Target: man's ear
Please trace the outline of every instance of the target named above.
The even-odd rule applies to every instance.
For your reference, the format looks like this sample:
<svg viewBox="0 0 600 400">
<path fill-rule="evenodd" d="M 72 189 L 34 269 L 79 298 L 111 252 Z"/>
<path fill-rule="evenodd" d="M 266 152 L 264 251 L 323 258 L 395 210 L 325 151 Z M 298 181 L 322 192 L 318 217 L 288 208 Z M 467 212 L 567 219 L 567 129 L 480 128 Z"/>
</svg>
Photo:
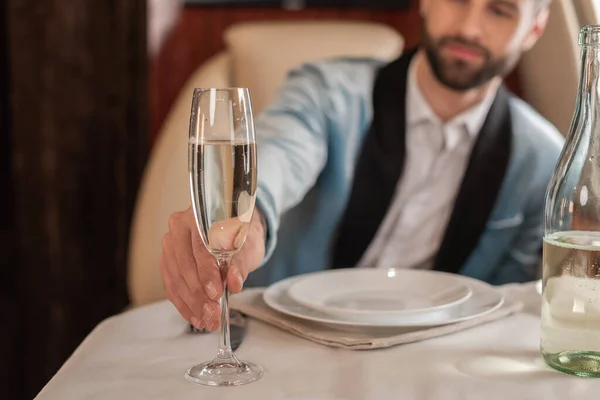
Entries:
<svg viewBox="0 0 600 400">
<path fill-rule="evenodd" d="M 538 13 L 534 20 L 534 22 L 522 45 L 522 50 L 523 52 L 527 51 L 533 47 L 537 41 L 543 34 L 547 25 L 549 17 L 549 9 L 547 5 Z"/>
</svg>

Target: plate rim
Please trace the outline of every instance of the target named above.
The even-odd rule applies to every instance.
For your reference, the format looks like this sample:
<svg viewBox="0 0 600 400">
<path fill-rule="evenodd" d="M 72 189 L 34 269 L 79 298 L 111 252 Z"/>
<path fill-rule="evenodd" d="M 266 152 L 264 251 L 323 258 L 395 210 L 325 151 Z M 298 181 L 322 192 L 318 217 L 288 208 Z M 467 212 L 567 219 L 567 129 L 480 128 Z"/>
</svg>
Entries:
<svg viewBox="0 0 600 400">
<path fill-rule="evenodd" d="M 472 295 L 473 291 L 470 285 L 462 280 L 457 275 L 440 271 L 388 268 L 366 269 L 339 269 L 322 271 L 299 276 L 302 278 L 289 285 L 288 296 L 296 302 L 306 307 L 328 314 L 334 313 L 358 316 L 371 315 L 392 318 L 408 317 L 425 313 L 431 313 L 447 309 L 461 304 L 468 300 Z M 352 274 L 369 273 L 388 274 L 391 270 L 396 274 L 405 274 L 440 275 L 455 281 L 462 286 L 465 292 L 458 298 L 448 303 L 430 307 L 407 310 L 355 310 L 332 306 L 328 306 L 298 298 L 292 294 L 292 288 L 302 282 L 325 275 L 334 275 L 338 273 L 347 273 Z"/>
<path fill-rule="evenodd" d="M 283 314 L 306 321 L 316 322 L 335 326 L 358 327 L 385 328 L 429 327 L 446 325 L 463 321 L 486 315 L 500 308 L 506 302 L 505 294 L 488 283 L 477 279 L 461 275 L 457 275 L 465 280 L 474 284 L 478 290 L 483 290 L 492 292 L 499 298 L 494 305 L 486 310 L 469 316 L 455 318 L 441 322 L 435 322 L 393 323 L 385 322 L 380 324 L 371 322 L 351 321 L 342 320 L 326 314 L 322 316 L 313 316 L 307 315 L 290 310 L 286 306 L 282 306 L 276 302 L 271 301 L 274 292 L 280 293 L 284 287 L 295 280 L 303 279 L 305 275 L 297 275 L 280 280 L 270 285 L 263 291 L 262 296 L 263 300 L 267 306 Z M 467 302 L 473 300 L 472 296 L 467 300 Z M 310 311 L 322 313 L 321 311 L 315 310 Z M 306 308 L 306 306 L 300 305 Z"/>
</svg>

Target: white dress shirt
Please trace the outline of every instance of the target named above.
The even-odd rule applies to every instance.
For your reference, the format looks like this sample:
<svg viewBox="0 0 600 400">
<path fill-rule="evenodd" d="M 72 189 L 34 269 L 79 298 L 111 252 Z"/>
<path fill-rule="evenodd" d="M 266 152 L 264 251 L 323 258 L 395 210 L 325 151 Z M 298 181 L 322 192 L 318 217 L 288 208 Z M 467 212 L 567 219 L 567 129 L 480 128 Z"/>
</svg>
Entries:
<svg viewBox="0 0 600 400">
<path fill-rule="evenodd" d="M 496 90 L 491 90 L 480 104 L 443 123 L 432 110 L 419 88 L 416 78 L 416 56 L 409 67 L 406 98 L 406 155 L 403 174 L 397 185 L 393 201 L 382 223 L 358 265 L 362 267 L 431 268 L 440 245 L 465 171 L 472 147 L 483 124 L 496 94 Z"/>
</svg>

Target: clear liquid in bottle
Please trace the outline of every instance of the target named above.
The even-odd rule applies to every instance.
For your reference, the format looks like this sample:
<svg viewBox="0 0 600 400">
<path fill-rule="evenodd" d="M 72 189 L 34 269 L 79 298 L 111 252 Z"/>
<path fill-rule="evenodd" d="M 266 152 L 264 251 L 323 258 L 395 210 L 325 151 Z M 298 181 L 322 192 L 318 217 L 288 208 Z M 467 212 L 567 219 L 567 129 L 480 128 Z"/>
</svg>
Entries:
<svg viewBox="0 0 600 400">
<path fill-rule="evenodd" d="M 542 331 L 541 344 L 544 358 L 553 367 L 564 372 L 582 376 L 597 376 L 600 370 L 600 232 L 571 231 L 569 232 L 557 232 L 544 239 L 544 279 L 545 288 L 542 298 Z"/>
</svg>

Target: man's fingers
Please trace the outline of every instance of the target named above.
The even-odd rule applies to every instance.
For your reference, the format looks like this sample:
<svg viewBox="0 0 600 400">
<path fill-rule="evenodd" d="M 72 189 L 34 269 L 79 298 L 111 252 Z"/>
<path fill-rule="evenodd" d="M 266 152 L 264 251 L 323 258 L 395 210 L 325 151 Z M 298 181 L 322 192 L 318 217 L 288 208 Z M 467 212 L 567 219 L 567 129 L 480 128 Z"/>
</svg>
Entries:
<svg viewBox="0 0 600 400">
<path fill-rule="evenodd" d="M 229 291 L 235 293 L 242 291 L 244 283 L 250 271 L 247 264 L 248 260 L 247 250 L 248 249 L 244 248 L 233 258 L 229 267 L 227 278 L 227 283 Z"/>
<path fill-rule="evenodd" d="M 167 272 L 166 256 L 165 252 L 161 253 L 159 264 L 160 262 L 160 269 L 163 281 L 166 291 L 168 299 L 171 301 L 181 315 L 186 321 L 191 322 L 194 316 L 193 312 L 189 308 L 185 303 L 181 297 L 173 290 L 174 286 L 170 279 L 168 271 Z"/>
<path fill-rule="evenodd" d="M 193 213 L 189 210 L 178 215 L 180 219 L 176 224 L 179 229 L 175 238 L 179 263 L 179 270 L 188 285 L 189 292 L 180 294 L 186 303 L 192 306 L 196 315 L 201 312 L 200 323 L 207 327 L 218 321 L 218 300 L 222 291 L 222 287 L 215 259 L 206 249 L 199 235 Z"/>
<path fill-rule="evenodd" d="M 197 273 L 203 286 L 206 296 L 212 300 L 216 301 L 221 297 L 222 291 L 222 283 L 215 257 L 209 253 L 204 244 L 193 220 L 192 221 L 193 226 L 190 231 L 190 235 L 191 247 L 196 266 Z M 187 218 L 194 218 L 193 214 L 189 214 Z"/>
<path fill-rule="evenodd" d="M 245 278 L 240 269 L 236 265 L 232 265 L 229 269 L 227 279 L 227 285 L 230 292 L 234 293 L 238 293 L 243 290 L 243 285 Z"/>
<path fill-rule="evenodd" d="M 210 313 L 206 312 L 205 304 L 209 302 L 214 303 L 206 295 L 202 289 L 192 292 L 189 287 L 181 272 L 181 268 L 175 253 L 173 241 L 170 231 L 163 241 L 163 245 L 164 251 L 163 255 L 164 259 L 163 263 L 165 267 L 163 268 L 164 272 L 163 279 L 165 282 L 165 286 L 170 294 L 170 299 L 174 299 L 177 295 L 183 300 L 191 312 L 193 317 L 200 321 L 204 320 Z"/>
<path fill-rule="evenodd" d="M 221 309 L 219 305 L 217 305 L 214 310 L 214 313 L 212 319 L 208 322 L 206 322 L 206 329 L 210 331 L 212 331 L 216 330 L 220 327 Z"/>
<path fill-rule="evenodd" d="M 192 296 L 200 297 L 204 295 L 210 298 L 214 297 L 214 293 L 209 294 L 210 290 L 207 290 L 206 279 L 204 275 L 199 273 L 196 256 L 194 254 L 194 250 L 192 246 L 192 232 L 184 219 L 186 217 L 185 213 L 176 213 L 170 218 L 174 221 L 171 225 L 171 231 L 170 233 L 173 237 L 173 244 L 175 256 L 176 257 L 179 271 L 186 283 Z M 204 250 L 205 257 L 198 257 L 202 259 L 209 259 L 210 255 Z M 198 249 L 201 253 L 203 249 Z"/>
<path fill-rule="evenodd" d="M 231 251 L 235 251 L 242 247 L 248 233 L 250 225 L 248 222 L 244 222 L 237 217 L 215 222 L 208 231 L 208 238 L 209 246 L 212 250 Z"/>
<path fill-rule="evenodd" d="M 196 268 L 199 278 L 202 283 L 204 292 L 208 298 L 215 301 L 220 298 L 223 290 L 219 270 L 217 266 L 216 259 L 204 249 L 194 249 L 194 256 L 196 263 Z"/>
<path fill-rule="evenodd" d="M 255 226 L 251 229 L 252 225 L 237 218 L 220 222 L 212 226 L 207 239 L 210 250 L 240 250 L 228 267 L 227 277 L 222 277 L 216 259 L 208 250 L 198 231 L 193 211 L 190 207 L 184 212 L 173 214 L 169 221 L 170 230 L 163 240 L 164 251 L 161 257 L 161 271 L 169 298 L 182 316 L 198 327 L 205 327 L 211 331 L 220 327 L 220 307 L 218 302 L 223 292 L 223 278 L 226 279 L 228 290 L 234 293 L 241 291 L 249 272 L 258 267 L 264 256 L 264 233 Z M 260 223 L 257 219 L 253 224 Z"/>
</svg>

